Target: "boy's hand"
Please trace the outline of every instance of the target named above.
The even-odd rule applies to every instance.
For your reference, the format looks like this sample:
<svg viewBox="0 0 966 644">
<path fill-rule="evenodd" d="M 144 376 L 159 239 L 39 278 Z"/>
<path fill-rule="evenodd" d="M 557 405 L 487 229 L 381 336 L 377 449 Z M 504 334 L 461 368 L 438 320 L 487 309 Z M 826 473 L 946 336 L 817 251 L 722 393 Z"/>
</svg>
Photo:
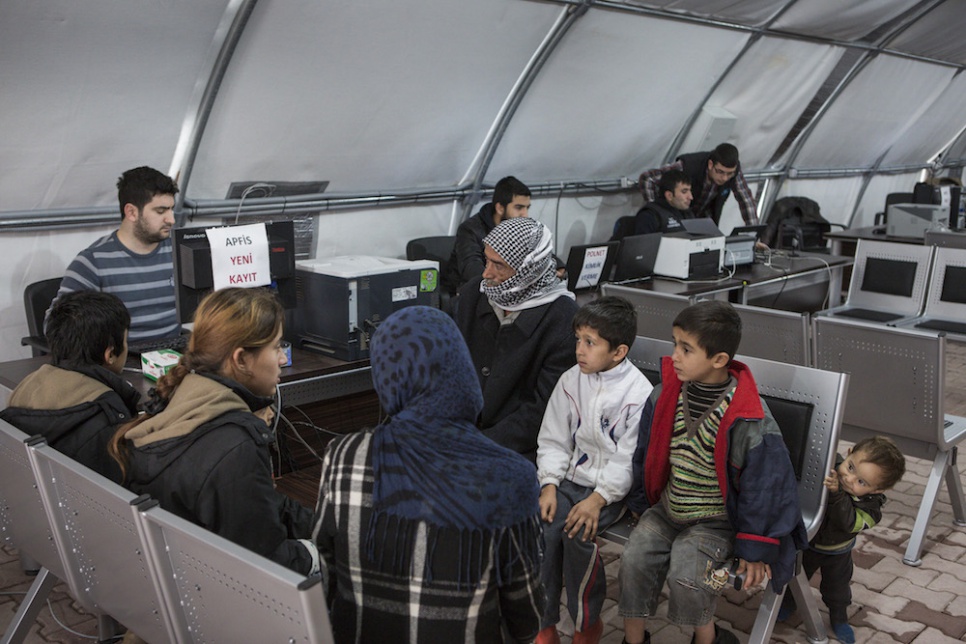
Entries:
<svg viewBox="0 0 966 644">
<path fill-rule="evenodd" d="M 552 484 L 548 484 L 541 489 L 539 501 L 540 510 L 542 519 L 548 523 L 552 522 L 555 516 L 557 503 L 557 495 L 556 497 L 557 486 Z"/>
<path fill-rule="evenodd" d="M 569 538 L 574 538 L 583 527 L 582 540 L 586 542 L 594 538 L 597 533 L 600 510 L 607 504 L 604 498 L 596 492 L 592 492 L 590 496 L 574 505 L 569 512 L 564 526 Z"/>
<path fill-rule="evenodd" d="M 838 492 L 840 488 L 839 480 L 837 471 L 833 469 L 834 470 L 830 470 L 829 476 L 825 476 L 824 483 L 825 487 L 831 492 Z"/>
<path fill-rule="evenodd" d="M 745 574 L 743 588 L 753 588 L 758 586 L 767 579 L 771 578 L 771 573 L 770 566 L 763 562 L 749 562 L 743 559 L 739 559 L 739 564 L 735 574 L 740 575 Z"/>
</svg>

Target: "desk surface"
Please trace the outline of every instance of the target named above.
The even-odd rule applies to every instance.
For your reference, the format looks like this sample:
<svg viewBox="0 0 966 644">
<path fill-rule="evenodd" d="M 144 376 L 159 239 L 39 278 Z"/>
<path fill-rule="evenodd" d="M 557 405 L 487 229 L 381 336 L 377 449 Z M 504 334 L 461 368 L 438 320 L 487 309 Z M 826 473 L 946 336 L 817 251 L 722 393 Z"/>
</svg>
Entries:
<svg viewBox="0 0 966 644">
<path fill-rule="evenodd" d="M 656 276 L 642 281 L 625 283 L 629 287 L 691 298 L 735 291 L 817 271 L 825 271 L 831 268 L 845 267 L 853 263 L 854 259 L 850 257 L 807 252 L 803 252 L 795 256 L 780 255 L 773 258 L 771 265 L 760 262 L 737 267 L 733 275 L 703 280 L 682 280 Z"/>
<path fill-rule="evenodd" d="M 900 243 L 917 244 L 921 245 L 924 244 L 924 237 L 918 237 L 893 236 L 885 234 L 883 226 L 874 226 L 872 227 L 863 227 L 831 231 L 825 234 L 826 238 L 835 242 L 856 242 L 860 240 L 885 241 Z M 874 230 L 884 231 L 878 233 Z"/>
<path fill-rule="evenodd" d="M 368 370 L 369 360 L 348 362 L 315 353 L 293 348 L 293 366 L 282 368 L 280 378 L 282 390 L 286 389 L 286 385 L 294 386 L 307 381 L 334 377 L 349 372 L 358 373 L 362 370 Z M 0 391 L 3 395 L 0 399 L 0 404 L 5 405 L 7 396 L 25 377 L 49 361 L 49 356 L 42 356 L 0 363 Z M 130 359 L 122 375 L 142 393 L 142 401 L 146 398 L 148 391 L 156 384 L 141 374 L 138 361 Z"/>
</svg>

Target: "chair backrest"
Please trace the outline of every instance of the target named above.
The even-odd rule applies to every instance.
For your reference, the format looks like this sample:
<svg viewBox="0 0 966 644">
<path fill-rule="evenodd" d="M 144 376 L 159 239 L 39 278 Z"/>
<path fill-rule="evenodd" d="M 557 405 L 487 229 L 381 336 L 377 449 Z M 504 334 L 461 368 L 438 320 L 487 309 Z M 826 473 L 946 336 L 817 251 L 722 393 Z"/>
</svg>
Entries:
<svg viewBox="0 0 966 644">
<path fill-rule="evenodd" d="M 836 447 L 843 418 L 848 375 L 748 356 L 738 355 L 737 359 L 748 365 L 758 385 L 759 393 L 766 402 L 781 430 L 798 480 L 799 498 L 806 528 L 810 539 L 817 532 L 823 518 L 825 495 L 824 478 L 834 464 Z M 660 370 L 660 357 L 671 354 L 671 342 L 637 337 L 629 355 L 631 361 L 647 375 Z"/>
<path fill-rule="evenodd" d="M 929 288 L 924 309 L 923 316 L 949 320 L 966 321 L 966 248 L 939 247 L 936 248 Z"/>
<path fill-rule="evenodd" d="M 735 308 L 742 320 L 742 339 L 740 348 L 743 355 L 807 366 L 811 365 L 811 352 L 809 344 L 810 326 L 808 314 L 745 305 L 735 304 Z"/>
<path fill-rule="evenodd" d="M 27 449 L 65 569 L 72 596 L 90 610 L 108 615 L 135 630 L 140 637 L 150 642 L 177 641 L 169 620 L 170 611 L 164 604 L 161 589 L 156 583 L 142 544 L 138 506 L 151 500 L 146 496 L 138 496 L 55 450 L 44 442 L 33 442 Z"/>
<path fill-rule="evenodd" d="M 44 331 L 44 320 L 46 312 L 49 308 L 59 289 L 62 280 L 61 276 L 28 284 L 24 291 L 24 305 L 30 343 L 40 350 L 35 352 L 35 356 L 45 354 L 46 341 Z M 28 338 L 24 338 L 23 344 L 28 344 Z"/>
<path fill-rule="evenodd" d="M 934 248 L 920 245 L 878 241 L 859 240 L 845 307 L 850 307 L 893 312 L 904 317 L 920 314 L 925 300 Z"/>
<path fill-rule="evenodd" d="M 674 295 L 649 291 L 631 287 L 614 284 L 602 284 L 601 293 L 606 296 L 619 296 L 628 300 L 634 306 L 637 313 L 637 335 L 652 338 L 668 338 L 671 334 L 673 321 L 681 311 L 689 306 L 689 299 L 685 296 Z"/>
<path fill-rule="evenodd" d="M 636 215 L 627 215 L 618 218 L 614 225 L 611 237 L 609 241 L 620 241 L 625 237 L 634 235 L 636 228 Z"/>
<path fill-rule="evenodd" d="M 407 260 L 434 260 L 438 262 L 440 274 L 445 276 L 447 268 L 455 243 L 455 236 L 432 236 L 413 239 L 408 242 L 406 248 L 406 254 Z"/>
<path fill-rule="evenodd" d="M 945 420 L 943 411 L 945 380 L 945 336 L 940 333 L 893 327 L 840 318 L 814 317 L 813 322 L 814 364 L 818 368 L 850 373 L 849 403 L 846 407 L 843 435 L 852 441 L 874 434 L 888 434 L 906 455 L 932 459 L 937 451 L 949 449 L 945 435 Z"/>
<path fill-rule="evenodd" d="M 153 567 L 162 583 L 167 605 L 180 607 L 171 614 L 179 641 L 202 642 L 295 642 L 328 643 L 333 641 L 320 574 L 307 578 L 156 506 L 147 509 L 140 514 Z"/>
<path fill-rule="evenodd" d="M 6 422 L 0 419 L 0 527 L 3 531 L 4 540 L 33 559 L 61 580 L 66 579 L 64 567 L 50 528 L 50 524 L 27 451 L 27 441 L 43 441 L 39 436 L 33 438 Z"/>
</svg>

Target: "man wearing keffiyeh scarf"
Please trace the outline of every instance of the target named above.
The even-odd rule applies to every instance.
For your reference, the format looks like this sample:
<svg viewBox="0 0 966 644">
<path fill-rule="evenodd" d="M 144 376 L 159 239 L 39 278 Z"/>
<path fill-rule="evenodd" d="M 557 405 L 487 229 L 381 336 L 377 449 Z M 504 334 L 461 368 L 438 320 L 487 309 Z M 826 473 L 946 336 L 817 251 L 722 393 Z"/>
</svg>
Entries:
<svg viewBox="0 0 966 644">
<path fill-rule="evenodd" d="M 499 223 L 484 239 L 487 262 L 481 283 L 469 282 L 460 289 L 455 318 L 469 348 L 485 400 L 478 425 L 485 434 L 498 443 L 535 460 L 537 435 L 548 399 L 561 373 L 575 364 L 572 319 L 577 309 L 574 296 L 556 276 L 551 233 L 542 223 L 529 218 L 516 218 Z"/>
</svg>

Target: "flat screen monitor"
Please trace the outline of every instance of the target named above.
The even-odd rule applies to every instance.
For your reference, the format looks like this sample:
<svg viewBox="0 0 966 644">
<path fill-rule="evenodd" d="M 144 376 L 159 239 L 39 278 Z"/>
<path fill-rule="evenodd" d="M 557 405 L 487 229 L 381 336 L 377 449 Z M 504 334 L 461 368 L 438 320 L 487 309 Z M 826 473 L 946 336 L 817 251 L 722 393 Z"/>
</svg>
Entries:
<svg viewBox="0 0 966 644">
<path fill-rule="evenodd" d="M 177 312 L 180 324 L 190 323 L 202 298 L 213 290 L 214 280 L 209 242 L 205 227 L 175 228 L 173 238 L 173 257 Z M 269 287 L 277 293 L 286 309 L 293 309 L 296 305 L 295 258 L 294 224 L 290 220 L 264 223 L 267 235 L 271 281 Z"/>
<path fill-rule="evenodd" d="M 901 260 L 867 257 L 861 287 L 862 291 L 878 293 L 903 297 L 912 297 L 918 265 L 916 262 Z"/>
<path fill-rule="evenodd" d="M 242 205 L 252 200 L 275 198 L 273 199 L 323 194 L 329 185 L 329 181 L 317 180 L 315 181 L 248 181 L 232 182 L 229 187 L 226 199 L 240 199 L 238 210 L 233 216 L 222 219 L 225 225 L 238 224 Z M 284 211 L 285 218 L 293 221 L 295 230 L 296 259 L 308 259 L 314 256 L 316 221 L 320 211 L 312 211 L 293 214 L 288 206 L 280 205 L 268 214 L 244 214 L 244 223 L 270 222 L 279 218 Z"/>
<path fill-rule="evenodd" d="M 628 236 L 621 240 L 614 272 L 613 280 L 618 282 L 649 277 L 653 274 L 654 265 L 663 235 L 659 233 L 651 233 L 649 234 Z"/>
<path fill-rule="evenodd" d="M 601 281 L 608 279 L 617 254 L 619 241 L 602 243 L 571 246 L 566 265 L 568 288 L 571 292 L 595 288 Z"/>
<path fill-rule="evenodd" d="M 940 297 L 941 301 L 946 302 L 962 304 L 966 304 L 966 267 L 946 265 L 945 272 Z"/>
</svg>

